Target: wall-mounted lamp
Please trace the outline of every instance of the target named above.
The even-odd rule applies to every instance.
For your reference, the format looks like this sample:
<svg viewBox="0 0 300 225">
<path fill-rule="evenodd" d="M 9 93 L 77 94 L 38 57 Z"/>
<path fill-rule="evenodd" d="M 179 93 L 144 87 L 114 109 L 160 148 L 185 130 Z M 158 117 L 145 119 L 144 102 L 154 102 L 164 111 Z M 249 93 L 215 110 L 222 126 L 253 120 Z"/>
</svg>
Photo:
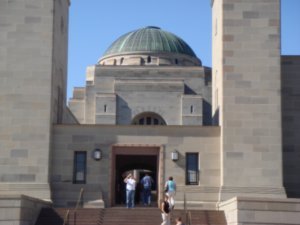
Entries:
<svg viewBox="0 0 300 225">
<path fill-rule="evenodd" d="M 102 158 L 102 153 L 100 149 L 96 149 L 94 150 L 92 155 L 94 159 L 98 161 L 99 160 Z"/>
<path fill-rule="evenodd" d="M 171 152 L 171 158 L 173 161 L 177 161 L 179 158 L 179 154 L 177 150 L 175 150 Z"/>
</svg>

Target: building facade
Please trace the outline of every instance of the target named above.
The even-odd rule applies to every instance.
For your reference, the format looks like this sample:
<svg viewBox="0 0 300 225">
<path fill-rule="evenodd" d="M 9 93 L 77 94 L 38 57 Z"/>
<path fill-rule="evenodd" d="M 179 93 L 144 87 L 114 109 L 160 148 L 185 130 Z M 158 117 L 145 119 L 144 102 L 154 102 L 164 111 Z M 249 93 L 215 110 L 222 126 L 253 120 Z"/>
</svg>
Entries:
<svg viewBox="0 0 300 225">
<path fill-rule="evenodd" d="M 1 148 L 0 165 L 0 201 L 3 206 L 2 221 L 33 221 L 36 214 L 23 214 L 23 218 L 16 218 L 5 212 L 17 212 L 33 208 L 38 212 L 40 206 L 51 204 L 56 207 L 74 206 L 80 190 L 84 188 L 84 207 L 111 207 L 124 203 L 124 176 L 132 171 L 138 180 L 146 173 L 150 173 L 154 180 L 152 193 L 154 206 L 162 199 L 164 183 L 169 176 L 173 176 L 177 184 L 176 207 L 183 208 L 185 199 L 187 208 L 225 210 L 228 224 L 299 224 L 300 201 L 292 198 L 300 198 L 299 147 L 299 106 L 300 56 L 280 56 L 280 0 L 257 1 L 237 0 L 219 0 L 211 1 L 213 16 L 213 64 L 212 68 L 205 67 L 185 41 L 171 33 L 152 26 L 141 28 L 123 35 L 112 44 L 96 64 L 87 68 L 85 87 L 75 88 L 68 108 L 66 102 L 67 47 L 69 0 L 40 1 L 30 0 L 25 1 L 0 1 L 1 20 L 0 55 L 1 90 L 0 95 L 0 144 Z"/>
<path fill-rule="evenodd" d="M 157 27 L 149 26 L 128 33 L 122 36 L 113 43 L 96 65 L 87 68 L 86 81 L 86 87 L 75 88 L 72 98 L 69 103 L 70 108 L 80 124 L 76 129 L 84 125 L 87 130 L 72 134 L 67 132 L 70 138 L 61 138 L 59 134 L 54 136 L 54 143 L 59 142 L 59 147 L 53 149 L 55 156 L 53 163 L 55 169 L 53 186 L 57 186 L 58 199 L 65 204 L 69 201 L 61 198 L 72 189 L 76 196 L 79 186 L 89 190 L 91 186 L 96 186 L 87 199 L 87 204 L 91 201 L 103 202 L 107 206 L 113 206 L 125 202 L 124 196 L 125 189 L 123 180 L 127 173 L 134 172 L 138 181 L 146 171 L 154 178 L 155 184 L 152 190 L 155 206 L 161 197 L 166 176 L 174 176 L 178 184 L 178 202 L 182 207 L 185 192 L 191 199 L 195 199 L 195 195 L 187 193 L 189 189 L 194 192 L 200 181 L 200 159 L 214 164 L 201 167 L 201 177 L 202 189 L 209 189 L 211 193 L 207 201 L 208 205 L 215 204 L 217 199 L 220 173 L 218 157 L 213 158 L 209 154 L 217 154 L 218 148 L 218 142 L 216 138 L 219 129 L 215 127 L 206 127 L 202 125 L 211 125 L 211 68 L 202 67 L 201 62 L 195 55 L 192 49 L 181 39 L 175 35 Z M 85 155 L 86 164 L 82 179 L 85 181 L 78 185 L 76 179 L 76 165 L 70 166 L 79 152 Z M 89 157 L 96 148 L 102 152 L 102 159 L 98 162 Z M 202 144 L 200 140 L 204 134 L 209 135 L 211 142 Z M 198 127 L 205 132 L 196 139 L 193 134 Z M 178 161 L 173 160 L 169 157 L 175 152 L 180 155 Z M 203 203 L 204 194 L 198 193 L 198 201 Z M 100 129 L 94 134 L 87 131 L 93 127 Z M 65 134 L 65 129 L 70 130 L 65 126 L 56 128 Z M 192 161 L 188 169 L 186 160 Z M 69 183 L 68 188 L 64 189 L 67 179 Z M 105 171 L 102 176 L 96 171 Z M 102 132 L 104 124 L 107 130 Z M 69 171 L 62 175 L 60 171 Z M 103 169 L 92 169 L 99 166 Z M 62 158 L 66 163 L 61 163 Z"/>
</svg>

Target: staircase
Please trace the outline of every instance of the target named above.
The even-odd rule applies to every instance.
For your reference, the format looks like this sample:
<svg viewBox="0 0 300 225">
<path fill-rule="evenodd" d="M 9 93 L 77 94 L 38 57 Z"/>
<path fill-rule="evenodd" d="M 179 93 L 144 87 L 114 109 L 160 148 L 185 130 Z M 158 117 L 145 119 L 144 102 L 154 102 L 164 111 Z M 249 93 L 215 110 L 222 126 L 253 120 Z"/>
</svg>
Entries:
<svg viewBox="0 0 300 225">
<path fill-rule="evenodd" d="M 103 216 L 102 225 L 160 225 L 162 221 L 161 216 L 160 210 L 156 208 L 137 208 L 133 209 L 119 208 L 108 208 L 103 210 Z M 226 221 L 224 213 L 221 211 L 215 211 L 191 210 L 191 225 L 226 225 Z M 171 225 L 175 224 L 175 218 L 180 216 L 185 223 L 185 212 L 182 210 L 174 210 L 171 215 Z"/>
<path fill-rule="evenodd" d="M 205 210 L 191 210 L 189 211 L 191 214 L 191 225 L 227 225 L 225 215 L 223 211 Z M 186 220 L 185 212 L 182 210 L 174 210 L 172 215 L 172 219 L 171 224 L 175 224 L 175 218 L 177 217 L 181 217 L 183 222 L 187 221 Z M 188 225 L 187 223 L 184 224 Z"/>
<path fill-rule="evenodd" d="M 156 208 L 140 208 L 128 209 L 124 207 L 118 207 L 114 208 L 110 208 L 104 209 L 103 216 L 102 224 L 100 225 L 160 225 L 162 221 L 161 219 L 160 210 Z"/>
<path fill-rule="evenodd" d="M 132 209 L 128 209 L 124 207 L 113 207 L 115 208 L 97 209 L 77 209 L 76 214 L 74 214 L 74 210 L 71 210 L 69 216 L 69 222 L 65 225 L 160 225 L 162 221 L 161 216 L 160 210 L 157 208 L 151 208 L 149 207 L 145 208 L 139 207 Z M 226 221 L 225 217 L 224 212 L 220 211 L 196 210 L 191 210 L 191 225 L 226 225 Z M 60 208 L 56 209 L 47 208 L 42 210 L 38 219 L 35 225 L 63 225 L 63 219 L 65 216 L 67 209 Z M 175 218 L 180 216 L 184 223 L 186 218 L 184 210 L 174 210 L 171 215 L 171 225 L 175 224 Z"/>
<path fill-rule="evenodd" d="M 96 209 L 80 208 L 75 211 L 74 209 L 69 211 L 68 222 L 64 224 L 66 225 L 101 225 L 101 221 L 103 210 L 101 209 Z M 63 225 L 64 223 L 64 219 L 66 215 L 68 209 L 66 208 L 45 208 L 41 210 L 41 211 L 37 221 L 36 221 L 35 225 Z"/>
</svg>

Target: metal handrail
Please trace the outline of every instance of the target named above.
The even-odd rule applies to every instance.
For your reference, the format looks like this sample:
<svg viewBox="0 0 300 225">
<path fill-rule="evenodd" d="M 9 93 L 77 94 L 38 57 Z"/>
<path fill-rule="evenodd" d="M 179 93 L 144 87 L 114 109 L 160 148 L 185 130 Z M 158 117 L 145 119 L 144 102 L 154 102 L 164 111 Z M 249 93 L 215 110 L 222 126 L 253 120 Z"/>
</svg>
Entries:
<svg viewBox="0 0 300 225">
<path fill-rule="evenodd" d="M 78 199 L 76 205 L 74 213 L 75 212 L 76 212 L 78 208 L 80 203 L 82 204 L 83 198 L 84 189 L 82 188 L 81 187 Z"/>
<path fill-rule="evenodd" d="M 187 216 L 187 212 L 186 199 L 186 194 L 184 191 L 184 209 L 185 217 L 185 221 L 189 220 L 188 219 Z"/>
<path fill-rule="evenodd" d="M 76 205 L 74 209 L 74 215 L 75 215 L 80 203 L 82 204 L 83 202 L 83 196 L 84 190 L 82 187 L 80 190 L 79 196 L 77 200 Z M 69 221 L 69 219 L 70 209 L 68 209 L 65 215 L 63 225 L 67 225 Z"/>
<path fill-rule="evenodd" d="M 191 213 L 192 212 L 188 211 L 188 220 L 187 225 L 192 225 L 192 221 L 191 223 L 192 219 Z"/>
<path fill-rule="evenodd" d="M 66 225 L 69 219 L 69 215 L 70 211 L 69 208 L 66 213 L 64 218 L 63 225 Z"/>
<path fill-rule="evenodd" d="M 184 206 L 185 220 L 187 225 L 192 225 L 191 219 L 191 217 L 192 219 L 191 212 L 187 210 L 187 203 L 186 198 L 186 194 L 184 191 Z"/>
</svg>

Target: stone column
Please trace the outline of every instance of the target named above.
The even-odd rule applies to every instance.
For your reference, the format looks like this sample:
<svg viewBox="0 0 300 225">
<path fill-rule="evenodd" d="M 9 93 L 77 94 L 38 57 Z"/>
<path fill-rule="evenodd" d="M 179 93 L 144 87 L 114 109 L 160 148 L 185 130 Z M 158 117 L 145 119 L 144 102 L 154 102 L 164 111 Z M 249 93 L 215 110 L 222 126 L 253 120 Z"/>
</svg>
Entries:
<svg viewBox="0 0 300 225">
<path fill-rule="evenodd" d="M 212 0 L 213 22 L 213 102 L 214 121 L 221 126 L 221 178 L 220 201 L 236 196 L 244 196 L 285 197 L 285 192 L 282 185 L 282 139 L 281 116 L 281 90 L 280 67 L 280 0 L 250 0 Z"/>
<path fill-rule="evenodd" d="M 0 42 L 0 145 L 1 152 L 0 157 L 0 191 L 2 195 L 9 194 L 23 194 L 44 199 L 51 199 L 49 183 L 50 173 L 51 135 L 52 125 L 62 118 L 62 108 L 65 101 L 66 73 L 66 66 L 68 14 L 69 1 L 65 0 L 56 1 L 52 0 L 27 0 L 25 1 L 0 1 L 0 25 L 1 29 Z"/>
</svg>

